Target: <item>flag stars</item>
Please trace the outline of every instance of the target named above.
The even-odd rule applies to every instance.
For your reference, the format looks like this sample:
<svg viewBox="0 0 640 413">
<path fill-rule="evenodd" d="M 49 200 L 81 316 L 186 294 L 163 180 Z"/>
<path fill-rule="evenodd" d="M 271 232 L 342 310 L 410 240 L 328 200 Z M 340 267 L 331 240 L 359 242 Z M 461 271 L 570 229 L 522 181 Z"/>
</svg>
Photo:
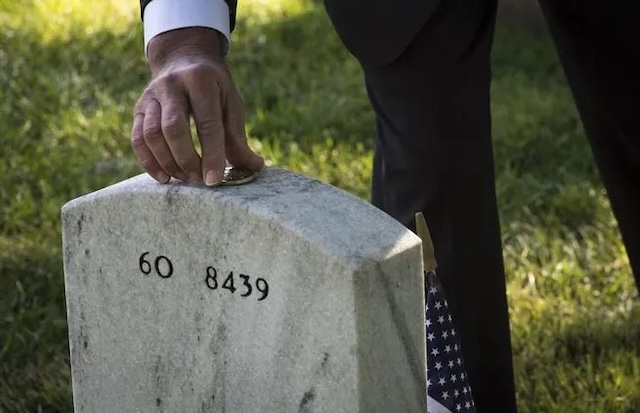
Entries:
<svg viewBox="0 0 640 413">
<path fill-rule="evenodd" d="M 464 368 L 463 357 L 458 339 L 458 335 L 450 313 L 450 307 L 442 289 L 438 284 L 432 284 L 428 278 L 429 283 L 426 288 L 425 319 L 427 346 L 427 373 L 426 384 L 428 396 L 445 406 L 447 413 L 475 413 L 472 394 Z"/>
</svg>

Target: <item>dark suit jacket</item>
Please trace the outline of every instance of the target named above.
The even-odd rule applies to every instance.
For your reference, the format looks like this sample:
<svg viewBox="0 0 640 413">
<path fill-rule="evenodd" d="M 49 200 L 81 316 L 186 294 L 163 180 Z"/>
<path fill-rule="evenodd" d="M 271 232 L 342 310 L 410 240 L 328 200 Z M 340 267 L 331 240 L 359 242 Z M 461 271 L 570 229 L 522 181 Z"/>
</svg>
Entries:
<svg viewBox="0 0 640 413">
<path fill-rule="evenodd" d="M 394 61 L 407 47 L 426 23 L 439 4 L 439 0 L 324 0 L 325 6 L 337 32 L 347 49 L 359 60 L 364 64 L 375 67 L 385 66 Z"/>
<path fill-rule="evenodd" d="M 440 0 L 324 0 L 325 6 L 337 32 L 344 44 L 351 53 L 364 64 L 376 67 L 382 67 L 394 61 L 408 46 L 433 13 L 438 5 Z M 230 7 L 231 31 L 235 27 L 237 0 L 225 0 Z M 153 0 L 141 0 L 141 12 Z"/>
</svg>

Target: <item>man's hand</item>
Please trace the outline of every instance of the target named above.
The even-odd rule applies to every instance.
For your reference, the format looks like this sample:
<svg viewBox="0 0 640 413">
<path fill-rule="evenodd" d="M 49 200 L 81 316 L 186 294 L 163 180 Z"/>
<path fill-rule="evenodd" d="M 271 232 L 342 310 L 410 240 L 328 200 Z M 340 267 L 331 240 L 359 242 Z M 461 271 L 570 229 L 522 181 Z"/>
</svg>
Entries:
<svg viewBox="0 0 640 413">
<path fill-rule="evenodd" d="M 213 186 L 221 183 L 226 162 L 255 171 L 260 170 L 264 164 L 263 159 L 249 148 L 244 129 L 245 109 L 241 98 L 233 83 L 224 58 L 224 38 L 217 31 L 204 28 L 186 28 L 160 34 L 149 42 L 148 57 L 153 77 L 135 106 L 132 133 L 132 147 L 142 167 L 159 182 L 166 183 L 173 177 L 185 182 L 202 183 Z M 202 160 L 192 144 L 189 117 L 193 116 L 202 150 Z"/>
</svg>

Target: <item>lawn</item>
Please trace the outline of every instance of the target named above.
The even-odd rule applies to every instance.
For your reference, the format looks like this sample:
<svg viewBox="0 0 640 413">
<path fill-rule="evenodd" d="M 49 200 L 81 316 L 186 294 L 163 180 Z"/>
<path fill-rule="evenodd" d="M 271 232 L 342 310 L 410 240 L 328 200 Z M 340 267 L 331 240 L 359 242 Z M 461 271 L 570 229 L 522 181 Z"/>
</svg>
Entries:
<svg viewBox="0 0 640 413">
<path fill-rule="evenodd" d="M 93 2 L 74 0 L 0 1 L 0 241 L 0 412 L 67 412 L 72 410 L 61 252 L 60 206 L 70 199 L 140 173 L 129 145 L 132 108 L 149 75 L 142 51 L 142 34 L 137 0 L 116 0 Z M 623 245 L 548 34 L 511 19 L 499 20 L 494 47 L 493 118 L 497 180 L 508 283 L 519 407 L 521 412 L 640 412 L 640 307 Z M 247 128 L 252 146 L 276 166 L 310 175 L 368 199 L 374 124 L 357 63 L 341 47 L 319 0 L 241 0 L 231 59 L 232 71 L 248 107 Z"/>
</svg>

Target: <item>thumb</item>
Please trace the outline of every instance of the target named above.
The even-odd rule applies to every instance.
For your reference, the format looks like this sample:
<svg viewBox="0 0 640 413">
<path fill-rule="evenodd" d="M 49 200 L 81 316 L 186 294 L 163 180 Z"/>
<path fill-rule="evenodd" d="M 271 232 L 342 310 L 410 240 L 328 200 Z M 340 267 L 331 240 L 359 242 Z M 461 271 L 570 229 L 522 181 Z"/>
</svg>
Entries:
<svg viewBox="0 0 640 413">
<path fill-rule="evenodd" d="M 264 164 L 264 159 L 253 151 L 248 144 L 244 126 L 245 116 L 245 110 L 244 105 L 238 93 L 234 90 L 228 97 L 224 110 L 225 146 L 226 158 L 231 165 L 238 167 L 243 167 L 256 172 L 263 168 Z"/>
</svg>

